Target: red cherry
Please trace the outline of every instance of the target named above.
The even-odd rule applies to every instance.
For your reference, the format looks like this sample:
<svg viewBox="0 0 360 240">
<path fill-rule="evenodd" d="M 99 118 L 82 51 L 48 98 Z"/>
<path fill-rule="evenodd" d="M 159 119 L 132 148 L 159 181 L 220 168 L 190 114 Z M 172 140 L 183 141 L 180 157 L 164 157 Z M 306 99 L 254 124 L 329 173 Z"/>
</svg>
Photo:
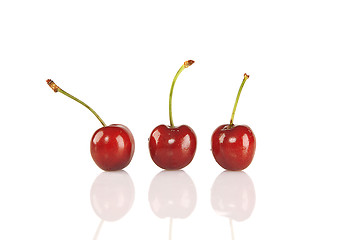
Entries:
<svg viewBox="0 0 360 240">
<path fill-rule="evenodd" d="M 133 135 L 127 127 L 123 125 L 118 124 L 114 124 L 107 126 L 97 113 L 93 109 L 83 102 L 75 97 L 66 92 L 56 85 L 52 80 L 48 79 L 46 82 L 55 92 L 59 92 L 81 104 L 90 110 L 97 118 L 101 123 L 103 127 L 97 130 L 93 135 L 91 142 L 90 148 L 92 157 L 97 166 L 102 169 L 106 171 L 113 171 L 122 169 L 127 166 L 130 162 L 133 156 L 135 147 Z"/>
<path fill-rule="evenodd" d="M 151 157 L 155 164 L 161 168 L 168 170 L 177 170 L 182 168 L 188 165 L 192 160 L 195 154 L 196 148 L 196 136 L 194 132 L 190 127 L 186 125 L 182 125 L 178 127 L 174 127 L 172 116 L 172 95 L 175 83 L 178 77 L 183 70 L 191 65 L 195 62 L 193 60 L 189 60 L 185 61 L 176 74 L 173 80 L 170 91 L 169 102 L 169 110 L 170 126 L 160 125 L 155 128 L 152 132 L 149 139 L 149 149 Z"/>
<path fill-rule="evenodd" d="M 180 169 L 188 165 L 192 160 L 195 154 L 196 148 L 196 136 L 194 131 L 190 127 L 186 125 L 182 125 L 178 127 L 173 127 L 162 125 L 158 125 L 152 132 L 150 136 L 149 143 L 149 148 L 151 157 L 156 165 L 164 169 L 171 170 L 175 170 Z"/>
<path fill-rule="evenodd" d="M 130 162 L 133 156 L 135 148 L 135 145 L 133 136 L 129 129 L 126 126 L 118 124 L 113 124 L 108 126 L 100 128 L 93 134 L 90 145 L 91 155 L 94 161 L 98 167 L 106 171 L 114 171 L 122 169 L 126 167 Z"/>
<path fill-rule="evenodd" d="M 215 131 L 213 132 L 211 140 L 212 152 L 215 159 L 220 166 L 228 170 L 236 171 L 246 169 L 250 164 L 254 156 L 256 147 L 256 141 L 255 136 L 252 130 L 248 126 L 244 125 L 234 125 L 233 120 L 235 113 L 240 94 L 245 83 L 249 76 L 245 72 L 244 78 L 238 92 L 231 117 L 230 124 L 226 125 L 222 125 L 215 129 Z"/>
<path fill-rule="evenodd" d="M 225 169 L 235 171 L 244 169 L 248 167 L 252 161 L 255 153 L 256 145 L 256 141 L 255 136 L 249 126 L 243 125 L 221 125 L 213 132 L 211 140 L 212 150 L 213 155 L 218 164 Z"/>
</svg>

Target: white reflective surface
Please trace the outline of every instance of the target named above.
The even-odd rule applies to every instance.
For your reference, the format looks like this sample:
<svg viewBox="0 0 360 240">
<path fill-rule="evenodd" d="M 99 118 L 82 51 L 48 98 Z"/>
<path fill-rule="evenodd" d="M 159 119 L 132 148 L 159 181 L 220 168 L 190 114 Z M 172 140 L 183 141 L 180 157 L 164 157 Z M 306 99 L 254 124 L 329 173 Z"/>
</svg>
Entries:
<svg viewBox="0 0 360 240">
<path fill-rule="evenodd" d="M 38 240 L 91 239 L 104 240 L 133 239 L 180 240 L 337 239 L 360 239 L 359 223 L 360 209 L 360 154 L 359 147 L 360 125 L 359 102 L 360 65 L 359 2 L 354 0 L 332 1 L 318 0 L 286 1 L 282 0 L 222 1 L 183 0 L 179 1 L 152 0 L 122 1 L 70 1 L 17 0 L 0 2 L 0 240 L 34 239 Z M 168 124 L 168 100 L 171 81 L 181 64 L 190 58 L 196 62 L 181 74 L 175 86 L 173 98 L 173 116 L 175 125 L 188 124 L 196 133 L 198 145 L 194 159 L 183 171 L 164 172 L 150 160 L 147 142 L 152 130 L 160 124 Z M 101 125 L 91 113 L 81 105 L 50 89 L 44 80 L 52 78 L 60 87 L 90 105 L 107 124 L 125 124 L 135 137 L 135 153 L 132 161 L 124 171 L 105 173 L 96 166 L 91 158 L 89 146 L 91 136 Z M 236 94 L 244 73 L 251 75 L 242 91 L 234 120 L 235 124 L 249 125 L 256 135 L 257 147 L 253 163 L 243 172 L 225 172 L 215 161 L 210 150 L 210 135 L 220 125 L 229 123 Z"/>
</svg>

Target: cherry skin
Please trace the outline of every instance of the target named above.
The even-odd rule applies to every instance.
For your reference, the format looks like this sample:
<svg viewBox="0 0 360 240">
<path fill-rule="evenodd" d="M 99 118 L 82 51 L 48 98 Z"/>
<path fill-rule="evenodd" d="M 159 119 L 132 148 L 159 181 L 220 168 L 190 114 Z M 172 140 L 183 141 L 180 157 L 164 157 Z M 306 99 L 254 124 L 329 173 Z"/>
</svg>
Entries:
<svg viewBox="0 0 360 240">
<path fill-rule="evenodd" d="M 135 148 L 134 138 L 131 132 L 126 126 L 118 124 L 111 124 L 113 125 L 106 126 L 99 129 L 94 133 L 91 139 L 90 147 L 91 155 L 94 161 L 98 167 L 106 171 L 114 171 L 122 169 L 126 167 L 130 162 L 133 156 Z"/>
<path fill-rule="evenodd" d="M 212 152 L 215 159 L 218 164 L 225 169 L 229 170 L 234 171 L 242 170 L 248 167 L 251 163 L 253 159 L 255 153 L 256 145 L 256 139 L 254 134 L 250 127 L 246 125 L 234 125 L 226 124 L 220 126 L 216 128 L 212 135 L 211 140 Z"/>
<path fill-rule="evenodd" d="M 158 125 L 152 132 L 149 139 L 149 149 L 151 157 L 155 164 L 161 168 L 168 170 L 177 170 L 183 168 L 189 164 L 192 160 L 195 154 L 197 142 L 195 133 L 190 127 L 186 125 L 182 125 L 178 127 L 172 127 L 164 125 Z"/>
</svg>

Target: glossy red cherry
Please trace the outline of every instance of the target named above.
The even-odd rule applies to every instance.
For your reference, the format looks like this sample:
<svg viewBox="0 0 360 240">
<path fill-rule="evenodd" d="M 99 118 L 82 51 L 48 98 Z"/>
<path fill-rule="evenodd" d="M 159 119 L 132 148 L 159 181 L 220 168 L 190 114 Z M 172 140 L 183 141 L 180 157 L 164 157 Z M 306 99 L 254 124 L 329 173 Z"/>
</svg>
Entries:
<svg viewBox="0 0 360 240">
<path fill-rule="evenodd" d="M 133 136 L 129 129 L 126 126 L 118 124 L 113 124 L 108 126 L 100 128 L 93 134 L 90 145 L 91 155 L 94 161 L 98 167 L 106 171 L 114 171 L 122 169 L 126 167 L 130 162 L 133 156 L 135 148 L 135 144 Z"/>
<path fill-rule="evenodd" d="M 250 127 L 245 125 L 234 125 L 233 120 L 235 113 L 240 94 L 245 82 L 250 77 L 246 74 L 244 74 L 244 79 L 240 87 L 235 103 L 233 111 L 231 118 L 230 124 L 218 126 L 213 133 L 211 139 L 211 149 L 214 157 L 216 161 L 219 165 L 225 169 L 234 171 L 246 169 L 251 163 L 253 159 L 255 153 L 256 145 L 256 139 L 254 134 Z"/>
<path fill-rule="evenodd" d="M 194 131 L 190 127 L 186 125 L 182 125 L 178 127 L 173 127 L 162 125 L 158 125 L 152 132 L 150 136 L 149 143 L 149 148 L 151 157 L 156 165 L 163 169 L 172 170 L 180 169 L 188 165 L 192 160 L 195 154 L 196 150 L 196 136 Z"/>
<path fill-rule="evenodd" d="M 182 168 L 188 165 L 192 160 L 195 154 L 197 142 L 195 133 L 190 127 L 186 125 L 182 125 L 178 127 L 174 126 L 172 116 L 172 95 L 174 87 L 176 80 L 182 71 L 194 63 L 192 60 L 188 60 L 182 65 L 176 74 L 173 80 L 171 87 L 169 99 L 169 110 L 170 126 L 160 125 L 155 128 L 152 132 L 149 139 L 149 147 L 150 155 L 155 164 L 161 168 L 168 170 L 177 170 Z"/>
<path fill-rule="evenodd" d="M 212 147 L 212 152 L 215 159 L 219 165 L 225 169 L 234 171 L 238 170 L 242 170 L 248 167 L 252 161 L 255 153 L 256 145 L 256 141 L 255 136 L 249 126 L 243 125 L 231 125 L 221 125 L 213 132 L 211 141 Z"/>
<path fill-rule="evenodd" d="M 131 132 L 125 125 L 115 124 L 107 126 L 97 113 L 93 109 L 83 102 L 75 97 L 66 92 L 56 85 L 52 80 L 48 79 L 47 82 L 50 87 L 55 91 L 53 92 L 59 92 L 81 104 L 90 110 L 97 118 L 101 123 L 103 127 L 99 129 L 93 134 L 90 145 L 91 155 L 93 159 L 97 166 L 106 171 L 114 171 L 122 169 L 126 167 L 130 162 L 132 158 L 134 153 L 135 145 L 133 136 Z"/>
</svg>

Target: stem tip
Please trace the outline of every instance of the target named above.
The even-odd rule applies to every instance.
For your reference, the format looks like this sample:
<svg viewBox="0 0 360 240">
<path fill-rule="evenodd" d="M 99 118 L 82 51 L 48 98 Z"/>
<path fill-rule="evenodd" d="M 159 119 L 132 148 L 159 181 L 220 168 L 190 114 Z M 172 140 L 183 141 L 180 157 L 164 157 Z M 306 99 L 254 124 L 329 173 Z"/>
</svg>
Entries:
<svg viewBox="0 0 360 240">
<path fill-rule="evenodd" d="M 184 62 L 184 67 L 186 68 L 192 65 L 195 61 L 191 60 L 188 60 Z"/>
<path fill-rule="evenodd" d="M 245 73 L 244 72 L 244 77 L 246 81 L 250 76 Z"/>
<path fill-rule="evenodd" d="M 50 79 L 47 79 L 46 81 L 47 83 L 54 92 L 58 92 L 59 87 Z"/>
</svg>

